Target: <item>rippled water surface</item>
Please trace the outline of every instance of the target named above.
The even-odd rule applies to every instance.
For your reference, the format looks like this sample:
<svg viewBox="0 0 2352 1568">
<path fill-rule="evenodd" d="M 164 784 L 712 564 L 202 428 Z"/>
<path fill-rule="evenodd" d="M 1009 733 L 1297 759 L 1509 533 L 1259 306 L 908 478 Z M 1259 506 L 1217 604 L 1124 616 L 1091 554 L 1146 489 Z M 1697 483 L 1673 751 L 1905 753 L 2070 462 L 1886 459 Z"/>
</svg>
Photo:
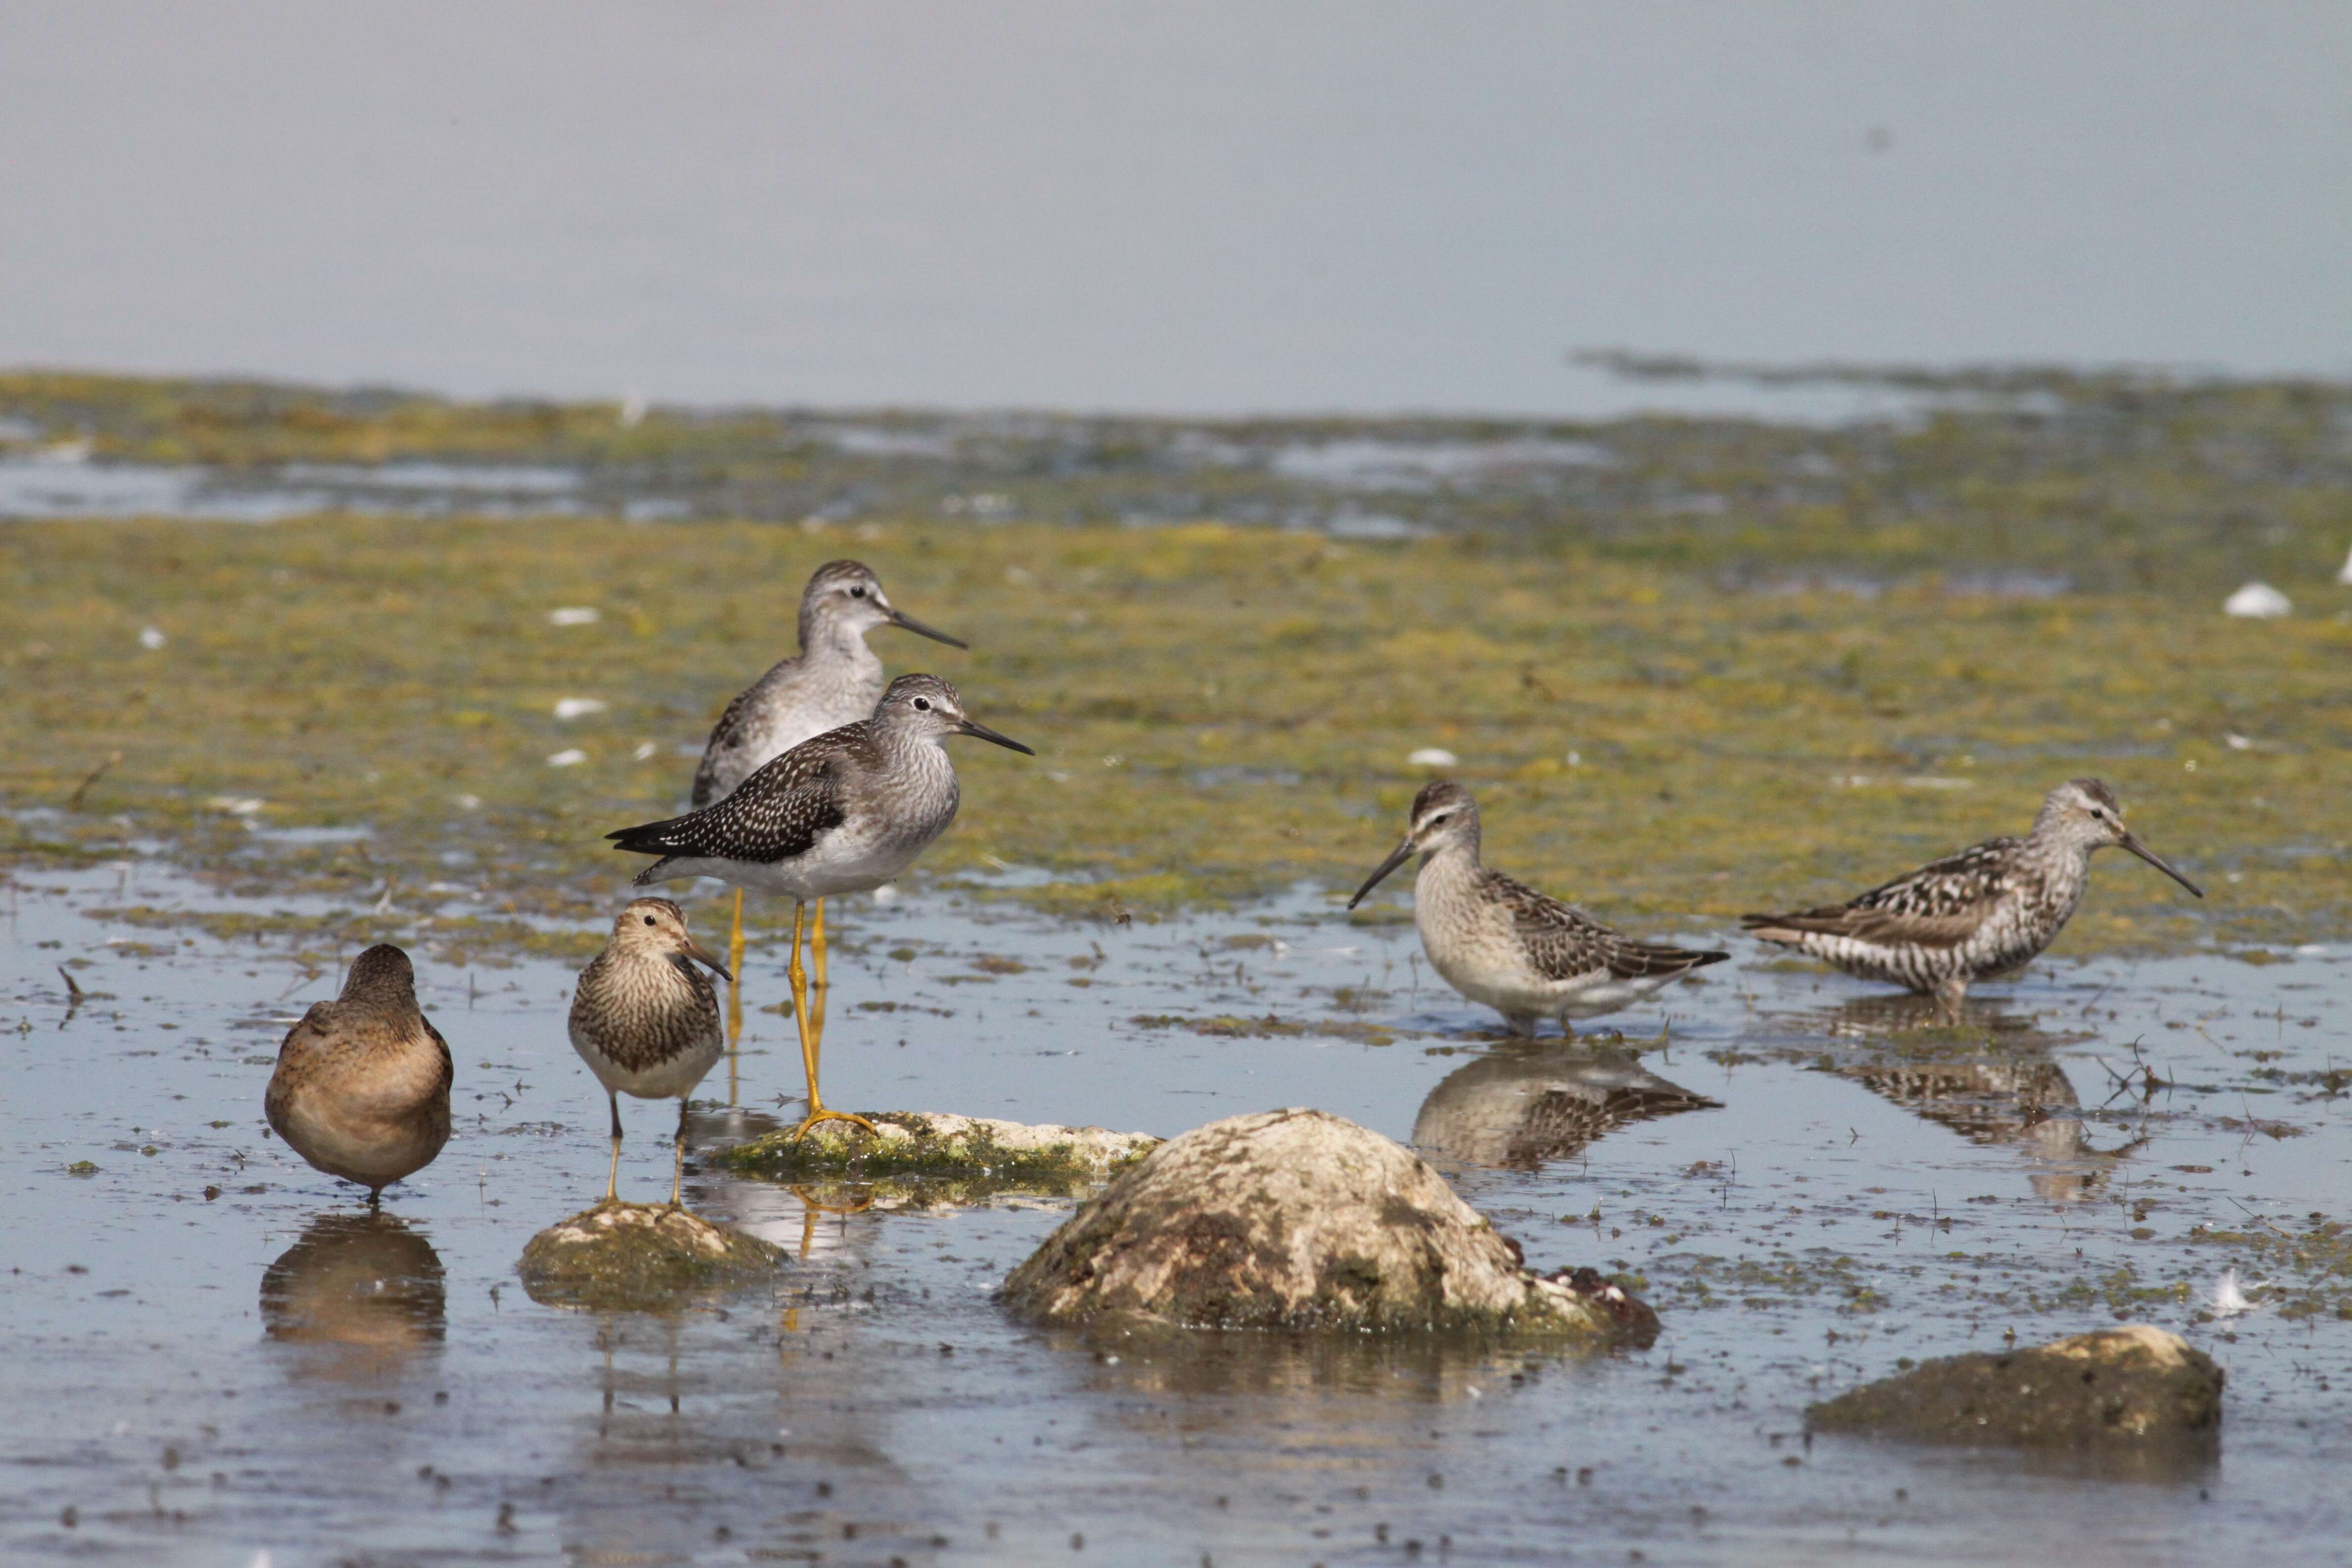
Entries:
<svg viewBox="0 0 2352 1568">
<path fill-rule="evenodd" d="M 110 908 L 250 909 L 148 863 L 17 874 L 4 894 L 6 1209 L 0 1544 L 10 1557 L 230 1563 L 441 1561 L 1244 1563 L 1815 1561 L 1830 1557 L 2136 1563 L 2347 1555 L 2342 1395 L 2352 1324 L 2334 1315 L 2347 1157 L 2342 954 L 2040 964 L 2018 985 L 1989 988 L 1957 1030 L 1844 978 L 1767 968 L 1750 952 L 1622 1020 L 1627 1043 L 1512 1047 L 1426 973 L 1408 924 L 1351 925 L 1319 895 L 1160 924 L 1054 921 L 939 887 L 840 910 L 825 1075 L 830 1100 L 1177 1132 L 1223 1114 L 1316 1105 L 1415 1142 L 1540 1266 L 1591 1263 L 1639 1276 L 1666 1330 L 1651 1350 L 1576 1361 L 1434 1345 L 1207 1336 L 1175 1362 L 1026 1331 L 1003 1318 L 990 1290 L 1068 1212 L 1069 1200 L 1012 1193 L 958 1208 L 688 1172 L 688 1203 L 786 1247 L 774 1286 L 656 1315 L 600 1315 L 534 1304 L 515 1274 L 525 1241 L 599 1195 L 604 1113 L 562 1030 L 570 973 L 544 963 L 459 970 L 436 962 L 429 923 L 404 937 L 457 1063 L 457 1137 L 378 1217 L 265 1134 L 259 1101 L 279 1036 L 341 976 L 269 945 L 119 922 Z M 2118 1472 L 2021 1458 L 1802 1438 L 1803 1405 L 1906 1358 L 2045 1339 L 2126 1317 L 2179 1328 L 2230 1371 L 2222 1458 L 2208 1468 Z M 690 1141 L 703 1150 L 771 1127 L 800 1088 L 778 952 L 754 953 L 743 1057 L 706 1082 Z M 624 1194 L 657 1198 L 670 1165 L 662 1106 L 631 1103 Z M 2271 1284 L 2250 1316 L 2200 1322 L 2200 1297 L 2230 1263 Z"/>
</svg>

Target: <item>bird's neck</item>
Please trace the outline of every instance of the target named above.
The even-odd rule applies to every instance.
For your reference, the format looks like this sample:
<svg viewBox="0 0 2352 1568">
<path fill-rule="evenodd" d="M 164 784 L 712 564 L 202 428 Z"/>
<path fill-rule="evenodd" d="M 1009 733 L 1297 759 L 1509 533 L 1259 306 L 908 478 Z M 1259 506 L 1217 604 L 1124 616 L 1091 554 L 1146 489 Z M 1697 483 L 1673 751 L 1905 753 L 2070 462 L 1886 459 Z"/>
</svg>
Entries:
<svg viewBox="0 0 2352 1568">
<path fill-rule="evenodd" d="M 805 664 L 844 667 L 864 674 L 868 668 L 878 675 L 882 663 L 866 644 L 864 629 L 838 617 L 803 615 L 799 630 L 803 659 Z"/>
<path fill-rule="evenodd" d="M 2084 886 L 2090 855 L 2095 847 L 2051 825 L 2038 824 L 2034 831 L 2022 842 L 2018 858 L 2021 870 L 2042 889 L 2043 898 L 2071 910 Z"/>
<path fill-rule="evenodd" d="M 1416 876 L 1416 889 L 1465 885 L 1475 880 L 1481 869 L 1480 847 L 1475 836 L 1449 839 L 1424 851 Z"/>
</svg>

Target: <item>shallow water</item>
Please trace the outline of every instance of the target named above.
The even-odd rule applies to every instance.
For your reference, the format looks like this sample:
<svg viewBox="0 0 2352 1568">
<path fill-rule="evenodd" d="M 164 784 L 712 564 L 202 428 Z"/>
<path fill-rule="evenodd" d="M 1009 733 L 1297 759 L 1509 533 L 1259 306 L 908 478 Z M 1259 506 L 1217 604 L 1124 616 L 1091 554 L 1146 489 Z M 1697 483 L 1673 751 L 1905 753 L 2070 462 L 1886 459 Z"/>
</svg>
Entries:
<svg viewBox="0 0 2352 1568">
<path fill-rule="evenodd" d="M 1616 1021 L 1644 1051 L 1501 1046 L 1486 1017 L 1432 983 L 1405 923 L 1350 924 L 1319 895 L 1157 924 L 1055 921 L 937 885 L 838 910 L 826 1084 L 834 1101 L 1178 1131 L 1220 1115 L 1314 1104 L 1421 1145 L 1539 1267 L 1591 1262 L 1639 1275 L 1666 1329 L 1653 1349 L 1580 1361 L 1436 1346 L 1207 1337 L 1179 1363 L 1029 1331 L 1004 1320 L 989 1291 L 1071 1205 L 1013 1193 L 966 1207 L 856 1206 L 856 1193 L 748 1182 L 689 1166 L 689 1203 L 782 1244 L 793 1258 L 775 1287 L 660 1316 L 598 1315 L 535 1305 L 514 1274 L 527 1238 L 598 1195 L 604 1110 L 562 1034 L 569 972 L 542 963 L 463 971 L 435 963 L 429 924 L 404 938 L 457 1061 L 457 1138 L 379 1221 L 263 1133 L 259 1097 L 284 1027 L 341 978 L 275 948 L 114 923 L 110 906 L 246 908 L 151 862 L 16 875 L 4 911 L 7 1300 L 0 1542 L 8 1554 L 230 1563 L 361 1560 L 1264 1563 L 1796 1562 L 1829 1557 L 2151 1563 L 2243 1555 L 2340 1559 L 2348 1525 L 2332 1478 L 2351 1455 L 2332 1381 L 2352 1374 L 2352 1321 L 2280 1310 L 2322 1267 L 2292 1265 L 2251 1316 L 2200 1324 L 2193 1299 L 2126 1299 L 2255 1261 L 2190 1230 L 2309 1232 L 2313 1212 L 2340 1219 L 2351 1138 L 2334 1068 L 2348 1002 L 2342 953 L 2042 964 L 1948 1030 L 1857 983 L 1743 959 Z M 2230 1371 L 2222 1458 L 2209 1468 L 2118 1474 L 2025 1458 L 1801 1438 L 1802 1405 L 1907 1358 L 2081 1331 L 2126 1315 L 2180 1329 Z M 799 1088 L 778 952 L 749 965 L 750 1024 L 734 1088 L 714 1072 L 690 1136 L 698 1149 L 766 1129 Z M 630 1104 L 624 1194 L 657 1198 L 670 1165 L 662 1106 Z"/>
</svg>

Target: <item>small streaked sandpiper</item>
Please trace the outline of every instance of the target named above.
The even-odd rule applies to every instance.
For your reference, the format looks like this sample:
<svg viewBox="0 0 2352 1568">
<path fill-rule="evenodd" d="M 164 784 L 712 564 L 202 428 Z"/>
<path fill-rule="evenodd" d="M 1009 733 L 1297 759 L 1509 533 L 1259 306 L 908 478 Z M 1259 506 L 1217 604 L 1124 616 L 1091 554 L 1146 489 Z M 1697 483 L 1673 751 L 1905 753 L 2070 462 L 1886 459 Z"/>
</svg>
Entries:
<svg viewBox="0 0 2352 1568">
<path fill-rule="evenodd" d="M 726 967 L 692 941 L 683 910 L 668 899 L 635 899 L 616 916 L 607 945 L 580 975 L 569 1016 L 570 1041 L 609 1095 L 612 1152 L 606 1202 L 614 1202 L 623 1131 L 617 1100 L 622 1091 L 644 1099 L 677 1098 L 680 1103 L 670 1206 L 679 1205 L 688 1096 L 723 1054 L 724 1040 L 715 987 L 697 963 L 731 979 Z"/>
</svg>

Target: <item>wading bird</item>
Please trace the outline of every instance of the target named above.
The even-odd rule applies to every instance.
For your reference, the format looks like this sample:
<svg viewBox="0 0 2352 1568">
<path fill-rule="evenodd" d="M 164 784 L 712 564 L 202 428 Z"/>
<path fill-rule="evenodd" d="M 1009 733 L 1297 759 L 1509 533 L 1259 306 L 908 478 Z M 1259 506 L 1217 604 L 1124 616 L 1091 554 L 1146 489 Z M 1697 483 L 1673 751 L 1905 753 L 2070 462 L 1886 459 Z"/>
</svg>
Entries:
<svg viewBox="0 0 2352 1568">
<path fill-rule="evenodd" d="M 314 1004 L 284 1039 L 264 1100 L 269 1126 L 315 1169 L 369 1188 L 371 1206 L 378 1205 L 383 1188 L 420 1170 L 436 1159 L 450 1136 L 453 1062 L 446 1041 L 420 1012 L 410 958 L 396 946 L 379 943 L 358 955 L 336 1000 Z"/>
<path fill-rule="evenodd" d="M 815 736 L 763 766 L 717 804 L 685 816 L 619 830 L 605 836 L 624 851 L 660 857 L 634 879 L 641 886 L 702 875 L 795 900 L 795 919 L 789 975 L 806 1073 L 809 1111 L 794 1136 L 824 1120 L 845 1120 L 875 1131 L 863 1118 L 824 1109 L 818 1091 L 819 1041 L 812 1030 L 801 952 L 806 904 L 813 900 L 875 889 L 899 877 L 955 818 L 961 790 L 944 743 L 950 735 L 970 735 L 1033 756 L 1032 750 L 966 717 L 954 687 L 934 676 L 914 673 L 893 681 L 868 719 Z"/>
<path fill-rule="evenodd" d="M 695 776 L 690 803 L 695 811 L 715 805 L 766 763 L 808 739 L 870 717 L 886 687 L 884 665 L 865 641 L 867 631 L 889 625 L 962 649 L 968 645 L 892 606 L 873 570 L 858 561 L 836 560 L 818 568 L 804 588 L 797 616 L 801 653 L 782 660 L 730 701 L 712 731 Z M 742 890 L 739 886 L 733 902 L 728 960 L 736 973 L 743 966 Z M 815 901 L 812 947 L 818 987 L 828 984 L 822 899 Z"/>
<path fill-rule="evenodd" d="M 2094 778 L 2071 780 L 2049 792 L 2027 837 L 1999 837 L 1936 861 L 1843 903 L 1782 914 L 1748 914 L 1742 923 L 1759 938 L 1795 949 L 1848 973 L 1933 994 L 1948 1006 L 1957 1006 L 1972 983 L 2019 969 L 2045 949 L 2074 914 L 2084 889 L 2090 857 L 2096 849 L 2117 845 L 2159 869 L 2200 899 L 2202 890 L 2127 830 L 2117 800 L 2105 784 Z"/>
<path fill-rule="evenodd" d="M 682 909 L 667 898 L 635 899 L 616 916 L 608 943 L 579 978 L 568 1022 L 572 1045 L 607 1091 L 611 1112 L 611 1163 L 606 1200 L 614 1202 L 623 1131 L 617 1100 L 622 1091 L 644 1099 L 677 1098 L 680 1102 L 671 1206 L 679 1205 L 688 1096 L 723 1054 L 724 1041 L 715 989 L 698 963 L 732 981 L 728 968 L 693 942 Z"/>
<path fill-rule="evenodd" d="M 1425 952 L 1438 973 L 1463 995 L 1501 1011 L 1513 1033 L 1532 1037 L 1541 1017 L 1558 1017 L 1564 1033 L 1573 1034 L 1570 1020 L 1612 1013 L 1650 995 L 1683 973 L 1727 959 L 1727 953 L 1635 942 L 1577 910 L 1480 864 L 1480 818 L 1470 791 L 1442 779 L 1424 785 L 1413 802 L 1404 840 L 1370 876 L 1347 907 L 1352 910 L 1387 876 L 1417 853 L 1423 858 L 1414 882 L 1415 921 Z"/>
</svg>

